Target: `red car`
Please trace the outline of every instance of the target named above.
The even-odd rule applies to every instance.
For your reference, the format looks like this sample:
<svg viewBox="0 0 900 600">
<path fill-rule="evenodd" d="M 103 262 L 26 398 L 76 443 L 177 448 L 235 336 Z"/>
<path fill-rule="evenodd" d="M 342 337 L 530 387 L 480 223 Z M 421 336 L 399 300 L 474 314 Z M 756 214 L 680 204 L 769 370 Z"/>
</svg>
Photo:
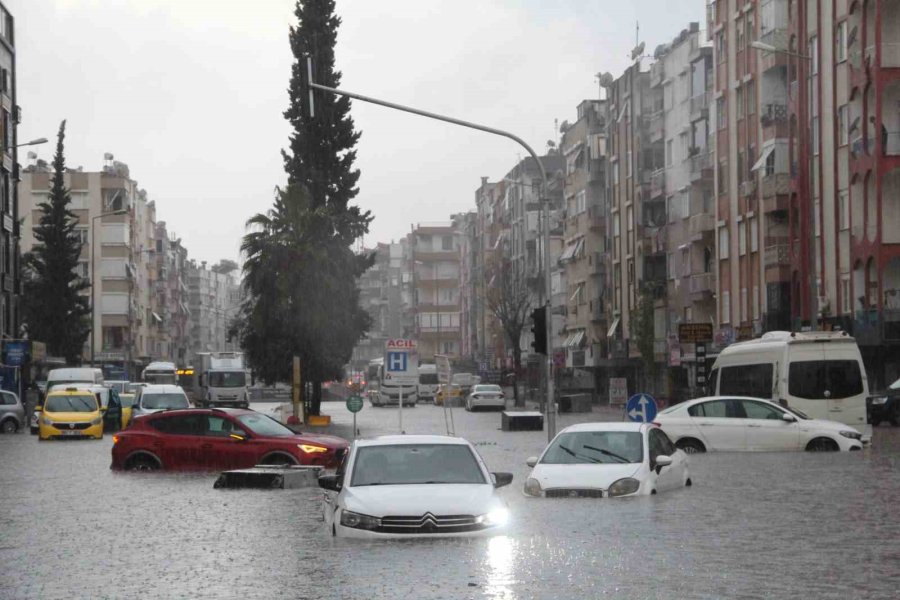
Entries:
<svg viewBox="0 0 900 600">
<path fill-rule="evenodd" d="M 246 468 L 259 464 L 278 465 L 321 465 L 327 468 L 336 467 L 347 450 L 349 442 L 339 437 L 318 434 L 296 433 L 270 417 L 255 411 L 243 409 L 214 408 L 176 410 L 151 414 L 136 418 L 127 429 L 113 436 L 112 461 L 111 468 L 118 470 L 224 470 Z"/>
</svg>

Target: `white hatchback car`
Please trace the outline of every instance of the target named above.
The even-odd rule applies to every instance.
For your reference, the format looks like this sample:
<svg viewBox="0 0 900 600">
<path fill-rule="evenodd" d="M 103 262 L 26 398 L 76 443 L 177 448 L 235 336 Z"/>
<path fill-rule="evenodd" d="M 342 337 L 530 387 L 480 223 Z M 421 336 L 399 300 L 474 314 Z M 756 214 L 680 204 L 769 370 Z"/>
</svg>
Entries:
<svg viewBox="0 0 900 600">
<path fill-rule="evenodd" d="M 504 410 L 506 407 L 506 398 L 500 386 L 495 384 L 477 384 L 473 386 L 471 393 L 467 396 L 465 408 L 468 411 L 473 411 L 477 409 L 495 409 Z"/>
<path fill-rule="evenodd" d="M 190 403 L 182 387 L 170 384 L 149 384 L 137 389 L 133 409 L 132 418 L 165 410 L 190 408 Z"/>
<path fill-rule="evenodd" d="M 799 410 L 783 407 L 771 401 L 749 397 L 713 396 L 693 400 L 672 406 L 659 413 L 655 420 L 680 448 L 689 453 L 712 451 L 787 451 L 798 450 L 819 451 L 862 450 L 861 432 L 848 425 L 832 421 L 809 418 Z"/>
<path fill-rule="evenodd" d="M 362 538 L 434 538 L 489 535 L 501 529 L 509 518 L 506 506 L 495 490 L 512 482 L 511 473 L 491 473 L 473 446 L 462 438 L 428 435 L 396 435 L 354 441 L 336 474 L 320 476 L 319 485 L 325 489 L 324 514 L 328 530 L 335 536 Z"/>
<path fill-rule="evenodd" d="M 558 498 L 581 497 L 598 498 L 647 495 L 691 485 L 686 455 L 674 445 L 660 428 L 653 424 L 621 422 L 577 424 L 564 429 L 552 440 L 540 457 L 530 457 L 527 462 L 533 469 L 524 486 L 524 493 L 529 496 Z"/>
</svg>

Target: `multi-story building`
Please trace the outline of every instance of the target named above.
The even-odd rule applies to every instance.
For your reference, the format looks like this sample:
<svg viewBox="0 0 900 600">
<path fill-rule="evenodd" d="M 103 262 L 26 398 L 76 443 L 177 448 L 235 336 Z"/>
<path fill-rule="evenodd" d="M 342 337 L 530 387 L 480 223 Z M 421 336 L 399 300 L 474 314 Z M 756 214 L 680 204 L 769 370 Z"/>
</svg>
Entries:
<svg viewBox="0 0 900 600">
<path fill-rule="evenodd" d="M 468 212 L 458 216 L 460 251 L 460 311 L 461 343 L 460 356 L 470 359 L 480 359 L 478 343 L 478 325 L 479 313 L 481 308 L 478 294 L 481 288 L 480 266 L 481 240 L 478 236 L 477 220 L 479 215 L 475 212 Z"/>
<path fill-rule="evenodd" d="M 185 367 L 188 360 L 189 336 L 189 324 L 188 291 L 186 279 L 187 251 L 180 239 L 170 234 L 164 221 L 157 221 L 155 232 L 155 250 L 152 256 L 152 319 L 155 331 L 151 353 L 154 359 L 171 361 Z"/>
<path fill-rule="evenodd" d="M 433 360 L 435 354 L 448 355 L 455 358 L 459 358 L 461 347 L 459 269 L 459 235 L 455 222 L 441 223 L 421 223 L 414 227 L 408 237 L 410 253 L 408 268 L 412 276 L 412 287 L 414 291 L 412 305 L 415 318 L 415 337 L 418 341 L 419 360 Z"/>
<path fill-rule="evenodd" d="M 130 177 L 128 165 L 115 161 L 107 154 L 105 167 L 99 172 L 85 172 L 79 169 L 69 169 L 65 176 L 65 184 L 70 193 L 72 210 L 78 219 L 76 232 L 84 244 L 78 269 L 80 276 L 93 283 L 89 291 L 93 308 L 93 332 L 83 353 L 84 361 L 103 365 L 111 378 L 139 375 L 140 366 L 152 358 L 152 338 L 154 331 L 150 291 L 152 253 L 155 249 L 155 205 Z M 18 192 L 22 217 L 22 253 L 30 251 L 34 244 L 33 230 L 40 217 L 38 204 L 47 200 L 52 176 L 51 167 L 41 160 L 23 170 Z"/>
<path fill-rule="evenodd" d="M 607 239 L 607 113 L 605 100 L 584 100 L 577 106 L 577 118 L 572 124 L 564 123 L 561 129 L 560 149 L 564 157 L 565 176 L 564 181 L 565 213 L 562 250 L 557 263 L 563 268 L 553 274 L 553 290 L 563 294 L 566 318 L 563 344 L 566 368 L 588 371 L 592 387 L 601 376 L 601 366 L 606 362 L 607 304 L 610 297 L 607 281 L 608 260 L 606 255 Z"/>
<path fill-rule="evenodd" d="M 375 264 L 359 278 L 360 306 L 368 312 L 372 319 L 372 324 L 369 330 L 353 350 L 351 366 L 354 370 L 364 372 L 370 361 L 384 356 L 386 340 L 403 337 L 401 318 L 403 311 L 403 289 L 401 284 L 403 273 L 402 248 L 400 243 L 379 243 L 375 249 Z"/>
<path fill-rule="evenodd" d="M 476 287 L 475 295 L 477 299 L 470 308 L 475 311 L 466 318 L 474 325 L 475 330 L 477 357 L 480 361 L 487 363 L 491 369 L 499 369 L 505 366 L 506 346 L 503 331 L 490 306 L 489 291 L 497 282 L 503 267 L 503 247 L 509 237 L 508 215 L 504 209 L 506 182 L 489 182 L 488 177 L 481 177 L 481 185 L 476 191 L 475 243 L 477 247 L 474 258 L 473 276 Z"/>
<path fill-rule="evenodd" d="M 4 5 L 0 2 L 0 218 L 2 222 L 0 229 L 0 331 L 6 339 L 19 337 L 19 315 L 18 296 L 20 288 L 19 258 L 20 254 L 19 208 L 16 182 L 18 178 L 17 126 L 21 120 L 21 109 L 16 105 L 17 99 L 14 20 Z"/>
<path fill-rule="evenodd" d="M 228 340 L 228 329 L 239 307 L 240 286 L 233 271 L 219 268 L 219 264 L 209 268 L 206 261 L 198 262 L 192 259 L 186 263 L 186 275 L 188 294 L 189 328 L 189 348 L 190 360 L 196 364 L 196 354 L 202 352 L 238 350 L 237 340 Z"/>
</svg>

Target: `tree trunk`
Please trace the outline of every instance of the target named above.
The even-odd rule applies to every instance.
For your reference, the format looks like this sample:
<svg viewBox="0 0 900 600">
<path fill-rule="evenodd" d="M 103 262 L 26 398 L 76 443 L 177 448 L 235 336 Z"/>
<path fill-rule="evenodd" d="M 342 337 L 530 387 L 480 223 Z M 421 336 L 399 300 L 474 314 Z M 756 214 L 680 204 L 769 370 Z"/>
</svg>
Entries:
<svg viewBox="0 0 900 600">
<path fill-rule="evenodd" d="M 518 382 L 519 384 L 519 374 L 521 370 L 521 350 L 517 344 L 514 348 L 514 394 L 515 406 L 518 408 L 525 406 L 524 397 L 520 398 Z"/>
<path fill-rule="evenodd" d="M 322 384 L 318 381 L 314 381 L 312 384 L 312 390 L 310 404 L 310 413 L 314 415 L 320 415 L 322 394 Z"/>
</svg>

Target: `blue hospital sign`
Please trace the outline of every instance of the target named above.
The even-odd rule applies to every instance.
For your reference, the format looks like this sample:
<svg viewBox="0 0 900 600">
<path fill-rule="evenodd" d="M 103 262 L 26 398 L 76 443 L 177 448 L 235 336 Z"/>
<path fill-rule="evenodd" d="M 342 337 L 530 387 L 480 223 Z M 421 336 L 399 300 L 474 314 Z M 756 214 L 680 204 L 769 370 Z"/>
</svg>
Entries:
<svg viewBox="0 0 900 600">
<path fill-rule="evenodd" d="M 394 352 L 387 352 L 387 366 L 386 371 L 394 373 L 405 373 L 408 369 L 408 353 L 404 351 L 398 351 Z"/>
</svg>

